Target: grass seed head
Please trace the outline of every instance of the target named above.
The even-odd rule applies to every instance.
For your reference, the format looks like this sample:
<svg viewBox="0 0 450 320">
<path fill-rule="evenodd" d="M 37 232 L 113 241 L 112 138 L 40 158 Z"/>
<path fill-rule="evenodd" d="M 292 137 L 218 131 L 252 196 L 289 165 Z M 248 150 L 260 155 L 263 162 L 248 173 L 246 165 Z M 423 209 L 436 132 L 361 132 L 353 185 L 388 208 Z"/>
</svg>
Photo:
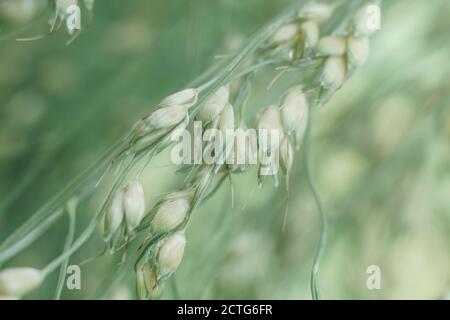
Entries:
<svg viewBox="0 0 450 320">
<path fill-rule="evenodd" d="M 322 84 L 325 88 L 335 90 L 339 88 L 343 83 L 345 79 L 346 75 L 346 62 L 343 56 L 332 57 L 327 58 L 324 66 L 322 74 Z"/>
<path fill-rule="evenodd" d="M 184 105 L 188 108 L 189 108 L 194 105 L 197 101 L 198 95 L 198 90 L 194 88 L 189 88 L 170 95 L 165 98 L 161 103 L 161 105 L 167 106 L 178 105 Z"/>
<path fill-rule="evenodd" d="M 297 144 L 300 143 L 302 137 L 306 128 L 308 117 L 308 113 L 309 111 L 307 99 L 300 86 L 292 88 L 288 90 L 283 99 L 280 108 L 282 119 L 283 125 L 286 131 L 291 135 L 293 135 Z"/>
<path fill-rule="evenodd" d="M 184 133 L 189 124 L 190 120 L 190 118 L 188 114 L 186 114 L 186 117 L 174 128 L 170 134 L 170 140 L 173 141 L 177 141 Z"/>
<path fill-rule="evenodd" d="M 235 136 L 236 138 L 233 146 L 234 160 L 232 167 L 232 171 L 238 171 L 242 172 L 246 170 L 250 164 L 256 164 L 257 160 L 257 156 L 256 152 L 257 148 L 257 136 L 250 134 L 248 136 L 247 132 L 253 132 L 251 131 L 247 131 L 248 129 L 243 122 L 235 131 Z"/>
<path fill-rule="evenodd" d="M 351 66 L 355 67 L 359 67 L 363 65 L 367 62 L 369 56 L 370 48 L 370 40 L 366 37 L 348 37 L 347 41 L 348 53 L 347 52 L 348 57 L 348 61 Z"/>
<path fill-rule="evenodd" d="M 201 121 L 209 122 L 213 120 L 220 115 L 228 101 L 230 93 L 229 85 L 226 85 L 219 88 L 215 94 L 207 100 L 199 111 L 197 115 L 197 119 Z"/>
<path fill-rule="evenodd" d="M 220 117 L 219 128 L 222 134 L 224 145 L 224 152 L 225 152 L 222 156 L 224 161 L 228 160 L 231 161 L 232 154 L 234 143 L 234 136 L 235 122 L 234 111 L 233 106 L 229 103 L 227 103 Z M 230 136 L 231 133 L 231 138 Z"/>
<path fill-rule="evenodd" d="M 234 111 L 233 106 L 229 103 L 227 103 L 224 108 L 221 115 L 219 125 L 220 130 L 234 129 L 235 127 L 235 122 Z"/>
<path fill-rule="evenodd" d="M 18 268 L 12 268 L 6 269 L 0 272 L 0 295 L 5 295 L 7 296 L 20 298 L 25 294 L 37 288 L 41 284 L 44 279 L 44 275 L 41 271 L 34 268 L 26 267 L 22 267 Z"/>
<path fill-rule="evenodd" d="M 188 111 L 186 105 L 170 105 L 172 106 L 163 107 L 154 111 L 148 118 L 147 121 L 149 128 L 154 129 L 163 129 L 170 128 L 178 124 L 184 120 L 188 114 Z"/>
<path fill-rule="evenodd" d="M 282 123 L 280 114 L 278 109 L 276 105 L 271 105 L 265 109 L 262 113 L 260 113 L 258 120 L 258 129 L 281 129 L 282 127 Z"/>
<path fill-rule="evenodd" d="M 308 22 L 304 22 L 301 26 L 301 29 L 304 35 L 305 47 L 310 48 L 311 48 L 315 47 L 318 43 L 320 35 L 320 32 L 319 27 L 316 22 L 312 21 L 306 21 Z"/>
<path fill-rule="evenodd" d="M 314 2 L 311 2 L 307 4 L 300 10 L 299 17 L 304 18 L 321 21 L 327 20 L 331 15 L 333 11 L 333 7 L 327 4 Z"/>
<path fill-rule="evenodd" d="M 152 220 L 151 225 L 151 231 L 156 234 L 164 233 L 171 231 L 175 229 L 183 223 L 185 219 L 190 208 L 190 199 L 183 197 L 167 200 L 160 205 L 157 210 L 155 215 Z"/>
<path fill-rule="evenodd" d="M 161 288 L 158 284 L 157 278 L 157 274 L 154 268 L 150 262 L 146 262 L 143 266 L 136 271 L 136 285 L 138 297 L 140 299 L 146 299 L 150 298 L 152 299 L 157 298 L 162 294 Z"/>
<path fill-rule="evenodd" d="M 107 211 L 105 215 L 104 226 L 104 236 L 107 240 L 111 238 L 114 233 L 118 230 L 123 221 L 124 217 L 124 193 L 121 189 L 121 191 L 116 192 L 111 201 L 108 207 Z"/>
<path fill-rule="evenodd" d="M 259 138 L 258 142 L 261 153 L 266 153 L 274 150 L 278 147 L 283 137 L 283 129 L 280 112 L 277 106 L 271 105 L 265 110 L 264 110 L 259 119 L 258 124 L 258 130 L 264 130 L 267 134 L 259 134 L 258 137 Z"/>
<path fill-rule="evenodd" d="M 145 203 L 144 190 L 142 184 L 137 180 L 132 180 L 124 189 L 124 194 L 123 199 L 125 215 L 126 220 L 129 232 L 132 232 L 140 223 L 144 216 L 145 212 Z"/>
<path fill-rule="evenodd" d="M 280 162 L 281 168 L 285 174 L 289 174 L 291 170 L 293 164 L 294 158 L 294 150 L 292 145 L 291 140 L 287 135 L 283 140 L 280 145 Z"/>
<path fill-rule="evenodd" d="M 300 29 L 298 25 L 293 23 L 289 24 L 287 24 L 280 27 L 271 38 L 271 43 L 274 44 L 280 44 L 284 43 L 289 42 L 296 39 L 299 35 L 299 31 Z"/>
<path fill-rule="evenodd" d="M 328 36 L 320 39 L 318 45 L 318 49 L 321 54 L 328 56 L 337 56 L 344 55 L 346 51 L 346 39 L 343 37 L 332 36 Z"/>
<path fill-rule="evenodd" d="M 157 256 L 157 260 L 158 270 L 162 277 L 166 277 L 175 272 L 182 260 L 186 243 L 184 232 L 178 232 L 174 234 L 163 240 L 163 242 L 159 248 Z"/>
<path fill-rule="evenodd" d="M 159 105 L 160 107 L 154 111 L 135 125 L 134 130 L 135 137 L 142 137 L 147 135 L 150 133 L 154 133 L 158 136 L 162 135 L 166 129 L 171 129 L 175 126 L 178 125 L 177 129 L 185 129 L 189 123 L 188 109 L 192 106 L 197 103 L 198 95 L 198 89 L 186 89 L 170 95 L 163 99 Z M 172 140 L 176 140 L 178 135 L 182 133 L 182 130 L 177 130 L 172 137 Z M 154 141 L 153 137 L 149 137 L 150 142 Z M 145 146 L 146 142 L 143 143 Z"/>
</svg>

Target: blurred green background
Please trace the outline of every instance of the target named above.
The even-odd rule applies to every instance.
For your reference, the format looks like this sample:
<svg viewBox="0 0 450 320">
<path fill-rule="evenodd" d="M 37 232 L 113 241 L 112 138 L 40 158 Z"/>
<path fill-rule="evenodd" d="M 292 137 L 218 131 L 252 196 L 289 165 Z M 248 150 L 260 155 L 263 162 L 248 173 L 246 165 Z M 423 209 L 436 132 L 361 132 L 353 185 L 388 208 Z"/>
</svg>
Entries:
<svg viewBox="0 0 450 320">
<path fill-rule="evenodd" d="M 330 224 L 328 244 L 321 267 L 320 286 L 324 299 L 442 299 L 450 289 L 450 45 L 448 41 L 450 3 L 446 0 L 395 0 L 383 2 L 382 30 L 373 38 L 369 63 L 357 71 L 326 107 L 319 110 L 314 126 L 314 174 Z M 10 39 L 46 32 L 48 13 L 44 2 L 34 15 L 19 14 L 6 10 L 8 0 L 0 2 L 0 139 L 0 242 L 81 172 L 97 159 L 141 117 L 149 113 L 163 97 L 184 87 L 223 55 L 235 52 L 260 27 L 293 1 L 281 0 L 172 0 L 96 1 L 94 22 L 70 47 L 63 44 L 68 39 L 64 31 L 39 41 L 18 43 Z M 175 276 L 175 286 L 168 284 L 163 298 L 241 298 L 310 299 L 309 280 L 312 261 L 319 235 L 318 214 L 304 176 L 300 153 L 294 164 L 287 228 L 283 233 L 281 229 L 287 194 L 283 187 L 274 188 L 270 183 L 252 193 L 256 182 L 256 169 L 235 178 L 236 206 L 230 207 L 230 187 L 225 183 L 218 193 L 196 211 L 187 231 L 188 244 L 183 262 Z M 63 298 L 134 298 L 133 270 L 116 279 L 117 259 L 103 256 L 82 267 L 82 290 L 65 291 Z M 41 239 L 7 265 L 43 267 L 62 251 L 68 219 L 62 219 Z M 157 195 L 180 185 L 182 178 L 175 174 L 166 153 L 152 163 L 144 178 L 149 206 L 157 200 Z M 71 265 L 97 254 L 103 247 L 99 233 L 71 259 Z M 100 200 L 100 194 L 81 206 L 77 219 L 78 233 L 92 216 Z M 382 290 L 368 290 L 366 268 L 371 265 L 381 266 Z M 30 298 L 51 298 L 55 292 L 56 273 Z M 265 106 L 262 99 L 254 98 L 251 111 Z"/>
</svg>

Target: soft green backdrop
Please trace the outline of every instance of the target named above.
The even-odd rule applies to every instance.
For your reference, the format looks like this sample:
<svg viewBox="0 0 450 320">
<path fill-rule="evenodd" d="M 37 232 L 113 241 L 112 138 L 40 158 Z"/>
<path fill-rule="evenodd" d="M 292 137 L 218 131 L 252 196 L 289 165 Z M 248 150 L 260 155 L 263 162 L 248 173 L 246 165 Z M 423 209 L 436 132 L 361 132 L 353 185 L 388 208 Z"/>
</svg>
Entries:
<svg viewBox="0 0 450 320">
<path fill-rule="evenodd" d="M 373 39 L 370 59 L 318 115 L 314 124 L 314 174 L 330 223 L 329 243 L 321 266 L 320 283 L 323 297 L 339 299 L 442 298 L 450 288 L 450 66 L 450 44 L 448 40 L 450 4 L 447 0 L 385 0 L 382 29 Z M 95 160 L 139 118 L 150 112 L 155 104 L 167 94 L 182 88 L 222 55 L 235 52 L 250 35 L 292 1 L 232 0 L 97 0 L 93 24 L 69 48 L 64 45 L 67 35 L 62 32 L 37 42 L 17 43 L 10 38 L 46 32 L 46 8 L 29 21 L 13 21 L 4 14 L 0 15 L 0 103 L 0 242 L 37 209 Z M 310 299 L 309 280 L 312 259 L 319 235 L 318 216 L 304 178 L 301 156 L 296 159 L 292 186 L 287 229 L 281 230 L 287 191 L 266 184 L 262 190 L 251 192 L 256 183 L 255 170 L 236 178 L 236 207 L 230 208 L 230 188 L 226 185 L 196 212 L 187 231 L 188 244 L 185 257 L 176 277 L 177 290 L 168 285 L 164 298 L 243 298 Z M 67 223 L 63 218 L 41 240 L 7 264 L 42 267 L 62 250 Z M 110 281 L 118 262 L 104 256 L 83 267 L 82 291 L 65 291 L 63 298 L 91 298 Z M 145 175 L 146 193 L 154 195 L 179 185 L 180 177 L 175 175 L 167 154 L 159 156 Z M 133 298 L 133 273 L 129 272 L 126 277 L 110 288 L 106 297 Z M 100 233 L 71 258 L 71 264 L 96 255 L 102 248 Z M 366 267 L 377 264 L 382 270 L 382 290 L 366 289 Z M 79 207 L 78 230 L 88 221 L 100 199 L 95 198 Z M 54 295 L 56 274 L 30 298 L 50 298 Z M 264 107 L 256 97 L 250 110 Z M 149 196 L 149 205 L 158 198 Z"/>
</svg>

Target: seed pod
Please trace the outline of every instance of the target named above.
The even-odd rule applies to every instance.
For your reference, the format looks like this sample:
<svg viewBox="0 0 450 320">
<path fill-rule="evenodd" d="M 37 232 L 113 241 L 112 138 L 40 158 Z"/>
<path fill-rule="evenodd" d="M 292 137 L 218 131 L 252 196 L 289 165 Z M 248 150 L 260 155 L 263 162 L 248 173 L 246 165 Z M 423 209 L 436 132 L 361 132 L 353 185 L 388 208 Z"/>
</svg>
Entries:
<svg viewBox="0 0 450 320">
<path fill-rule="evenodd" d="M 319 52 L 323 54 L 324 55 L 335 56 L 339 56 L 345 54 L 346 50 L 346 39 L 342 37 L 330 36 L 326 37 L 324 37 L 319 40 L 318 47 Z"/>
<path fill-rule="evenodd" d="M 29 292 L 37 288 L 41 284 L 44 279 L 43 273 L 39 270 L 33 268 L 25 267 L 19 268 L 12 268 L 6 269 L 0 272 L 0 295 L 4 295 L 14 297 L 20 297 Z"/>
<path fill-rule="evenodd" d="M 259 142 L 259 147 L 262 148 L 262 151 L 265 152 L 272 150 L 278 147 L 284 134 L 282 124 L 281 118 L 279 110 L 276 106 L 272 105 L 265 110 L 264 110 L 259 119 L 258 124 L 258 131 L 261 132 L 262 131 L 268 134 L 258 134 Z"/>
<path fill-rule="evenodd" d="M 227 103 L 224 108 L 221 115 L 219 125 L 220 130 L 222 130 L 225 134 L 225 130 L 230 129 L 234 129 L 235 127 L 234 111 L 233 106 L 229 103 Z"/>
<path fill-rule="evenodd" d="M 371 35 L 378 31 L 381 18 L 381 8 L 377 5 L 371 4 L 367 4 L 362 7 L 358 10 L 353 18 L 353 31 L 356 36 L 366 37 Z"/>
<path fill-rule="evenodd" d="M 162 293 L 157 281 L 157 275 L 155 270 L 151 264 L 148 262 L 136 271 L 136 282 L 138 298 L 141 299 L 146 299 L 150 298 L 153 299 L 159 297 L 161 293 Z"/>
<path fill-rule="evenodd" d="M 284 97 L 280 107 L 281 114 L 284 128 L 288 133 L 294 137 L 296 146 L 297 144 L 298 146 L 304 134 L 307 125 L 309 109 L 308 104 L 306 97 L 300 86 L 291 88 Z"/>
<path fill-rule="evenodd" d="M 348 61 L 350 65 L 355 67 L 359 67 L 363 65 L 367 62 L 369 54 L 370 48 L 370 40 L 366 37 L 359 38 L 357 37 L 348 37 L 347 41 L 348 53 Z"/>
<path fill-rule="evenodd" d="M 164 201 L 175 200 L 181 198 L 185 198 L 189 200 L 191 200 L 195 193 L 195 190 L 191 188 L 187 188 L 185 189 L 180 190 L 173 192 L 172 192 L 163 196 L 162 200 Z"/>
<path fill-rule="evenodd" d="M 275 186 L 278 186 L 278 179 L 277 174 L 279 166 L 279 160 L 278 149 L 284 135 L 280 113 L 278 107 L 274 106 L 270 106 L 261 115 L 258 122 L 258 153 L 260 165 L 258 173 L 258 186 L 261 186 L 265 176 L 270 175 L 274 178 Z"/>
<path fill-rule="evenodd" d="M 200 110 L 197 115 L 197 120 L 208 122 L 213 120 L 219 115 L 220 115 L 228 101 L 230 92 L 228 87 L 230 86 L 226 85 L 219 88 L 215 94 L 207 101 L 204 104 Z"/>
<path fill-rule="evenodd" d="M 287 175 L 291 170 L 293 164 L 294 158 L 294 152 L 292 144 L 290 139 L 287 135 L 283 140 L 280 145 L 280 151 L 281 167 L 283 171 L 283 173 Z"/>
<path fill-rule="evenodd" d="M 158 271 L 163 278 L 175 272 L 182 260 L 186 243 L 186 240 L 183 232 L 178 232 L 164 239 L 158 251 L 157 258 Z"/>
<path fill-rule="evenodd" d="M 175 199 L 167 200 L 161 204 L 158 208 L 154 217 L 151 224 L 151 231 L 156 234 L 163 233 L 171 231 L 175 229 L 183 223 L 190 208 L 190 200 L 186 198 L 179 198 Z"/>
<path fill-rule="evenodd" d="M 235 124 L 234 111 L 233 106 L 229 103 L 227 103 L 220 117 L 219 128 L 221 132 L 223 140 L 224 152 L 222 161 L 229 161 L 232 154 L 234 142 L 234 132 Z"/>
<path fill-rule="evenodd" d="M 104 226 L 104 235 L 105 239 L 109 240 L 112 236 L 118 229 L 122 223 L 124 216 L 124 191 L 118 191 L 113 197 L 110 203 L 105 215 Z"/>
<path fill-rule="evenodd" d="M 189 88 L 170 95 L 165 98 L 161 103 L 161 105 L 167 106 L 178 105 L 184 105 L 188 108 L 192 106 L 197 102 L 198 94 L 198 90 L 194 88 Z"/>
<path fill-rule="evenodd" d="M 160 129 L 173 127 L 185 119 L 188 114 L 186 105 L 172 105 L 160 108 L 153 112 L 148 116 L 144 122 L 146 127 L 143 131 L 151 131 L 151 129 Z"/>
<path fill-rule="evenodd" d="M 287 24 L 280 27 L 271 38 L 271 43 L 275 44 L 279 44 L 287 42 L 294 40 L 298 37 L 300 28 L 297 24 Z"/>
<path fill-rule="evenodd" d="M 236 137 L 233 148 L 234 150 L 234 162 L 232 167 L 232 171 L 240 170 L 241 172 L 246 170 L 250 164 L 257 164 L 257 156 L 256 152 L 257 148 L 257 134 L 252 134 L 253 130 L 248 130 L 245 124 L 243 122 L 235 132 L 235 137 Z"/>
<path fill-rule="evenodd" d="M 304 35 L 305 47 L 310 48 L 312 48 L 316 46 L 319 40 L 320 32 L 318 25 L 315 22 L 311 21 L 307 21 L 301 25 L 301 29 Z"/>
<path fill-rule="evenodd" d="M 132 180 L 124 189 L 124 208 L 128 231 L 132 232 L 140 223 L 145 213 L 145 202 L 144 191 L 141 183 L 137 180 Z"/>
<path fill-rule="evenodd" d="M 329 57 L 326 61 L 323 69 L 322 76 L 322 84 L 325 88 L 335 90 L 339 88 L 343 83 L 345 79 L 346 73 L 346 65 L 344 57 Z"/>
<path fill-rule="evenodd" d="M 333 11 L 333 9 L 330 5 L 321 3 L 316 3 L 312 2 L 307 4 L 300 10 L 299 17 L 321 21 L 326 20 L 330 17 Z"/>
<path fill-rule="evenodd" d="M 178 124 L 171 132 L 170 135 L 170 140 L 173 141 L 178 141 L 178 140 L 184 133 L 189 124 L 190 119 L 188 114 L 187 114 L 183 121 Z"/>
<path fill-rule="evenodd" d="M 139 143 L 144 147 L 148 145 L 166 133 L 165 129 L 173 128 L 174 126 L 178 125 L 178 127 L 173 129 L 185 129 L 189 123 L 188 108 L 196 103 L 198 94 L 197 89 L 186 89 L 168 96 L 159 104 L 160 108 L 151 113 L 151 114 L 138 122 L 133 128 L 134 134 L 134 139 L 138 139 L 151 133 L 151 135 Z M 182 130 L 177 130 L 172 140 L 176 140 L 178 134 L 182 133 Z"/>
</svg>

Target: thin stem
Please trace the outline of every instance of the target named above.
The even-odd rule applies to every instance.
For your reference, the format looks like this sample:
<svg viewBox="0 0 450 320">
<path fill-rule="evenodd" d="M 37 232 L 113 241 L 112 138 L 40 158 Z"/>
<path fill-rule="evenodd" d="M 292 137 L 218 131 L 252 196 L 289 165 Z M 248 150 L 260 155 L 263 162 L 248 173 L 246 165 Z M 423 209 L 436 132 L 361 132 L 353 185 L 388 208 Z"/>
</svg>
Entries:
<svg viewBox="0 0 450 320">
<path fill-rule="evenodd" d="M 71 199 L 67 205 L 67 211 L 69 219 L 69 226 L 65 244 L 63 253 L 69 249 L 72 244 L 74 237 L 75 233 L 76 221 L 76 205 L 77 199 Z M 60 300 L 64 286 L 64 282 L 68 264 L 70 256 L 68 256 L 61 265 L 55 297 L 55 300 Z"/>
<path fill-rule="evenodd" d="M 12 191 L 7 194 L 6 198 L 0 202 L 0 216 L 8 209 L 11 204 L 19 198 L 26 189 L 35 179 L 39 174 L 41 170 L 46 164 L 47 157 L 45 155 L 44 157 L 40 157 L 35 160 L 31 165 L 31 169 L 23 175 L 18 183 L 14 185 Z"/>
<path fill-rule="evenodd" d="M 42 271 L 44 275 L 47 275 L 54 271 L 66 258 L 71 255 L 79 249 L 91 236 L 100 222 L 103 217 L 104 211 L 112 196 L 117 190 L 135 163 L 139 161 L 141 157 L 134 157 L 116 180 L 104 201 L 100 209 L 83 232 L 73 244 L 70 248 L 47 265 Z"/>
<path fill-rule="evenodd" d="M 325 250 L 327 240 L 328 228 L 328 221 L 322 206 L 321 200 L 312 177 L 311 171 L 312 150 L 311 146 L 312 134 L 312 125 L 314 109 L 312 107 L 309 116 L 307 128 L 304 141 L 304 167 L 306 179 L 315 201 L 316 206 L 318 210 L 320 221 L 320 233 L 319 242 L 315 254 L 311 274 L 310 285 L 312 297 L 313 300 L 320 300 L 320 292 L 318 282 L 320 263 Z"/>
<path fill-rule="evenodd" d="M 25 249 L 48 230 L 53 224 L 64 212 L 64 205 L 70 197 L 80 192 L 77 196 L 80 200 L 89 195 L 93 188 L 95 188 L 95 184 L 91 183 L 96 176 L 109 162 L 110 158 L 123 143 L 121 142 L 109 149 L 101 159 L 93 165 L 77 178 L 67 187 L 42 207 L 28 220 L 4 241 L 0 246 L 0 265 Z"/>
</svg>

